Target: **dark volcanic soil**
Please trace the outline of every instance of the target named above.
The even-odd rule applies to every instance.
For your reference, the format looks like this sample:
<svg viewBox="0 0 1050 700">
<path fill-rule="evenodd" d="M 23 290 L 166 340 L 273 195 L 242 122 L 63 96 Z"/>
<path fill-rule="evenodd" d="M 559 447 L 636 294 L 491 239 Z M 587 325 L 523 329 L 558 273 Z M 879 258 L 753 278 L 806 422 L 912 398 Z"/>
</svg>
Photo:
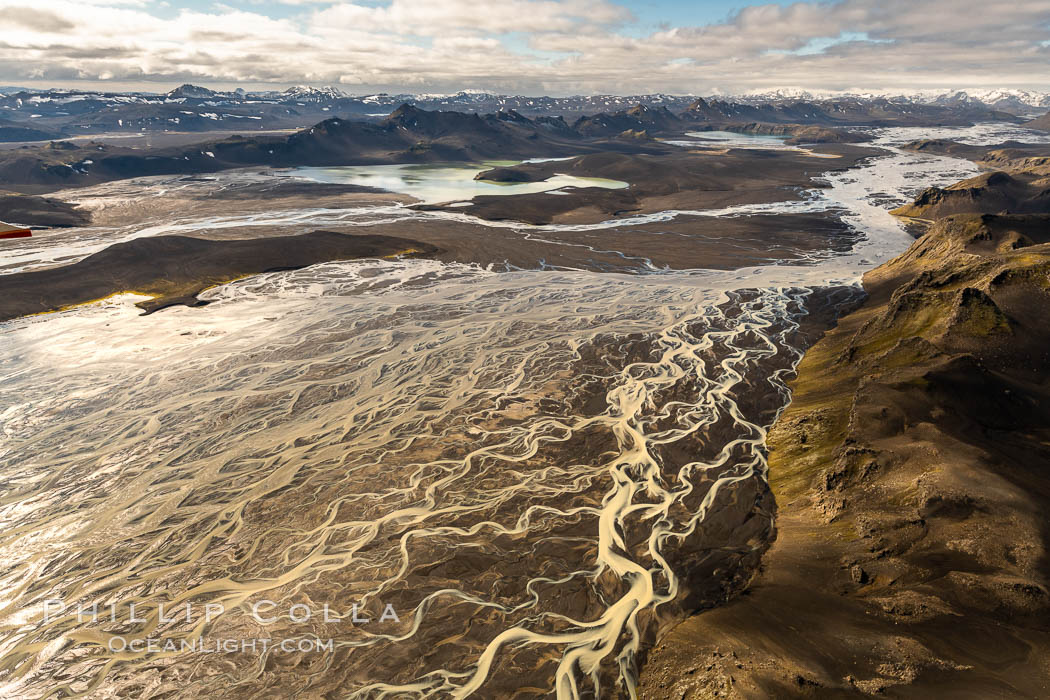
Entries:
<svg viewBox="0 0 1050 700">
<path fill-rule="evenodd" d="M 175 303 L 196 304 L 195 294 L 203 288 L 272 269 L 294 268 L 331 260 L 384 256 L 412 249 L 443 261 L 473 263 L 499 270 L 548 266 L 614 272 L 633 272 L 655 268 L 688 269 L 735 269 L 774 260 L 801 260 L 833 250 L 846 251 L 856 242 L 856 232 L 835 218 L 816 214 L 779 215 L 728 218 L 680 217 L 673 221 L 589 231 L 534 231 L 527 229 L 496 228 L 459 221 L 413 220 L 341 228 L 299 236 L 286 236 L 288 226 L 205 229 L 189 232 L 191 236 L 161 236 L 120 243 L 70 266 L 0 276 L 0 320 L 95 300 L 120 291 L 135 291 L 160 297 L 139 305 L 151 311 Z M 292 197 L 289 206 L 298 206 L 302 200 Z"/>
<path fill-rule="evenodd" d="M 585 231 L 531 231 L 527 229 L 495 228 L 459 222 L 432 222 L 424 221 L 370 226 L 373 231 L 407 236 L 442 248 L 437 259 L 500 266 L 505 263 L 518 268 L 535 268 L 546 265 L 613 271 L 636 271 L 648 262 L 657 268 L 686 269 L 735 269 L 773 260 L 798 260 L 830 250 L 848 250 L 856 240 L 856 233 L 836 218 L 817 214 L 780 214 L 730 218 L 680 217 L 672 221 Z"/>
<path fill-rule="evenodd" d="M 82 226 L 90 223 L 90 215 L 76 206 L 54 198 L 8 193 L 0 193 L 0 221 L 32 227 L 59 227 Z"/>
<path fill-rule="evenodd" d="M 304 235 L 237 240 L 211 241 L 182 236 L 159 236 L 139 239 L 117 244 L 69 266 L 0 276 L 0 321 L 30 314 L 52 311 L 122 292 L 133 292 L 155 297 L 137 304 L 148 313 L 174 304 L 201 305 L 196 295 L 205 288 L 231 281 L 242 276 L 274 270 L 299 268 L 327 261 L 407 255 L 433 255 L 438 249 L 425 243 L 381 235 L 348 235 L 326 231 L 316 231 Z"/>
<path fill-rule="evenodd" d="M 668 221 L 616 225 L 590 230 L 543 230 L 528 226 L 492 226 L 465 217 L 393 216 L 379 212 L 374 220 L 341 219 L 337 212 L 316 227 L 361 240 L 361 231 L 406 243 L 398 249 L 428 245 L 427 254 L 443 261 L 479 264 L 497 270 L 530 269 L 553 267 L 615 272 L 633 272 L 657 269 L 734 269 L 774 261 L 804 261 L 831 251 L 846 251 L 856 242 L 857 234 L 832 213 L 726 216 L 680 215 Z M 232 179 L 212 183 L 208 177 L 177 177 L 148 184 L 146 197 L 125 196 L 119 187 L 112 201 L 108 192 L 91 208 L 92 224 L 103 233 L 110 228 L 115 234 L 148 223 L 178 221 L 177 232 L 196 241 L 248 246 L 251 240 L 295 240 L 290 234 L 302 230 L 299 212 L 391 206 L 411 201 L 405 196 L 360 186 L 309 182 L 286 177 Z M 84 276 L 86 260 L 76 268 L 79 281 L 50 289 L 48 295 L 13 293 L 3 307 L 7 318 L 97 299 L 117 291 L 144 290 L 154 277 L 167 280 L 168 272 L 157 269 L 153 255 L 143 251 L 139 257 L 121 259 L 121 272 L 101 285 L 99 274 Z M 183 267 L 177 280 L 179 294 L 161 288 L 157 294 L 167 299 L 240 276 L 278 267 L 297 267 L 339 257 L 281 258 L 277 249 L 267 249 L 265 261 L 217 270 Z M 26 289 L 41 290 L 51 284 L 17 271 L 0 280 L 11 291 L 26 283 Z M 38 234 L 38 238 L 70 239 L 71 245 L 80 241 L 80 233 L 55 230 Z M 503 197 L 527 213 L 530 195 Z M 573 215 L 609 219 L 598 210 L 579 210 Z M 216 220 L 243 218 L 244 225 L 215 225 Z M 54 259 L 54 265 L 76 261 L 74 254 Z M 174 264 L 171 258 L 161 256 L 162 265 Z M 732 196 L 732 192 L 712 193 L 707 196 Z M 130 192 L 140 193 L 142 185 L 132 185 Z M 19 195 L 19 201 L 42 199 Z M 587 191 L 607 193 L 614 191 L 591 188 Z M 155 245 L 142 240 L 134 246 Z"/>
<path fill-rule="evenodd" d="M 856 240 L 857 233 L 832 214 L 761 214 L 733 217 L 679 216 L 669 221 L 617 226 L 592 230 L 539 230 L 526 226 L 493 226 L 464 218 L 419 218 L 369 224 L 369 232 L 424 242 L 441 249 L 433 256 L 442 261 L 472 263 L 486 266 L 534 269 L 544 265 L 612 271 L 636 271 L 647 266 L 676 269 L 734 269 L 772 260 L 801 260 L 830 250 L 847 251 Z M 154 198 L 153 206 L 165 201 L 173 215 L 188 207 L 201 214 L 240 213 L 242 203 L 250 203 L 256 194 L 267 197 L 267 204 L 277 212 L 309 207 L 334 209 L 376 203 L 373 198 L 407 201 L 404 196 L 391 194 L 342 194 L 341 185 L 279 180 L 274 183 L 253 183 L 204 194 L 189 200 Z M 186 234 L 215 241 L 286 234 L 283 225 L 210 228 L 205 221 L 200 230 L 188 230 Z M 329 223 L 327 229 L 353 234 L 362 230 L 361 226 Z M 525 212 L 530 195 L 504 196 Z M 122 226 L 126 221 L 117 219 L 106 223 Z"/>
</svg>

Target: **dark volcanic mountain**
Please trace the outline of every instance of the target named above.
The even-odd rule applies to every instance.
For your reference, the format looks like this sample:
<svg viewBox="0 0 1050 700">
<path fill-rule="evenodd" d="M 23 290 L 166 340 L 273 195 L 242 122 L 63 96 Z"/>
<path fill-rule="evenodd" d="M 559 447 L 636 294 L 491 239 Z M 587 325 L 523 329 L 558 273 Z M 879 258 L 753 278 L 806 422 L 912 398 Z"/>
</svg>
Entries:
<svg viewBox="0 0 1050 700">
<path fill-rule="evenodd" d="M 799 102 L 783 104 L 765 104 L 755 105 L 717 100 L 707 101 L 699 97 L 682 114 L 683 119 L 696 122 L 713 122 L 717 123 L 736 122 L 810 123 L 830 123 L 834 121 L 811 103 Z"/>
<path fill-rule="evenodd" d="M 995 212 L 1020 214 L 1037 213 L 1050 213 L 1050 177 L 1021 173 L 1011 175 L 1005 172 L 997 171 L 983 174 L 954 184 L 946 188 L 931 187 L 923 191 L 912 204 L 895 209 L 893 213 L 904 216 L 932 219 L 954 214 Z"/>
<path fill-rule="evenodd" d="M 295 166 L 474 161 L 498 158 L 563 157 L 601 151 L 653 153 L 669 147 L 652 141 L 655 135 L 678 135 L 689 129 L 723 129 L 790 136 L 792 143 L 853 143 L 866 138 L 838 127 L 861 124 L 966 123 L 973 119 L 1014 118 L 968 104 L 962 112 L 939 106 L 907 109 L 885 100 L 748 104 L 698 99 L 679 117 L 666 108 L 637 104 L 626 110 L 580 118 L 570 127 L 561 116 L 529 118 L 512 109 L 483 115 L 474 112 L 430 111 L 405 103 L 381 120 L 352 120 L 333 116 L 290 135 L 235 136 L 196 144 L 142 149 L 104 143 L 57 142 L 41 147 L 26 147 L 0 152 L 0 184 L 36 194 L 60 186 L 80 186 L 136 176 L 209 172 L 248 166 L 290 167 Z M 124 116 L 139 114 L 139 123 L 149 123 L 165 113 L 183 129 L 202 131 L 212 128 L 219 113 L 185 108 L 215 103 L 215 99 L 237 99 L 226 94 L 210 97 L 207 90 L 186 84 L 173 91 L 162 106 L 148 100 L 133 100 L 123 109 Z M 339 91 L 295 88 L 266 102 L 269 116 L 301 114 L 281 99 L 308 100 L 295 105 L 322 104 L 311 100 L 345 99 Z M 108 112 L 90 112 L 83 117 L 84 126 L 106 127 L 96 119 L 112 120 Z M 253 121 L 267 118 L 223 111 L 224 115 Z M 72 96 L 63 106 L 85 108 L 84 101 Z"/>
<path fill-rule="evenodd" d="M 630 109 L 611 114 L 601 113 L 591 116 L 580 117 L 573 125 L 573 129 L 585 136 L 615 136 L 629 131 L 653 133 L 681 132 L 683 127 L 682 120 L 665 107 L 653 108 L 639 103 Z"/>
<path fill-rule="evenodd" d="M 472 161 L 500 158 L 561 157 L 597 149 L 560 120 L 533 121 L 513 112 L 483 115 L 448 112 L 428 112 L 405 104 L 379 123 L 332 118 L 288 136 L 237 136 L 193 145 L 145 150 L 98 143 L 53 142 L 47 145 L 0 151 L 0 183 L 29 192 L 40 192 L 60 186 L 81 186 L 130 177 L 182 173 L 214 172 L 226 169 L 256 165 L 287 167 L 306 165 L 329 165 Z"/>
<path fill-rule="evenodd" d="M 299 86 L 280 92 L 222 92 L 186 83 L 165 94 L 14 90 L 0 96 L 0 114 L 14 125 L 43 132 L 45 136 L 28 132 L 0 132 L 0 140 L 15 141 L 89 134 L 224 131 L 251 131 L 302 128 L 331 117 L 378 120 L 402 103 L 427 111 L 478 113 L 517 113 L 531 118 L 566 116 L 578 121 L 582 134 L 612 136 L 628 131 L 652 133 L 677 129 L 678 114 L 690 122 L 714 124 L 758 122 L 830 125 L 835 124 L 965 124 L 979 121 L 1019 119 L 976 99 L 947 98 L 928 103 L 916 98 L 890 98 L 854 97 L 831 100 L 787 98 L 777 95 L 711 99 L 656 94 L 630 97 L 616 96 L 532 97 L 463 92 L 452 95 L 377 95 L 351 96 L 334 87 L 318 88 Z"/>
<path fill-rule="evenodd" d="M 211 99 L 219 96 L 221 94 L 209 89 L 191 84 L 184 84 L 167 93 L 167 97 L 175 99 L 183 98 L 196 99 Z"/>
</svg>

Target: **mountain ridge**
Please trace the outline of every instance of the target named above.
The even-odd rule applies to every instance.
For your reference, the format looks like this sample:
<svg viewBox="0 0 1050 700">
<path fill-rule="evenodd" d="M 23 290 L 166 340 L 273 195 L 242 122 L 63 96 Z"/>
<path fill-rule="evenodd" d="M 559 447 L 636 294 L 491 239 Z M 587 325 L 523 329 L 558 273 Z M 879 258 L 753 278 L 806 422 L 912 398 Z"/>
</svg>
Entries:
<svg viewBox="0 0 1050 700">
<path fill-rule="evenodd" d="M 186 83 L 166 93 L 123 93 L 76 90 L 11 91 L 0 94 L 0 118 L 13 125 L 70 136 L 105 132 L 138 133 L 239 130 L 248 131 L 302 128 L 331 116 L 368 120 L 384 119 L 390 111 L 405 103 L 428 111 L 515 112 L 531 118 L 563 116 L 571 120 L 623 113 L 639 122 L 619 130 L 645 130 L 650 117 L 666 123 L 655 126 L 666 129 L 667 116 L 688 113 L 693 120 L 820 124 L 849 123 L 885 124 L 910 118 L 913 123 L 951 125 L 986 120 L 1014 120 L 1019 113 L 1029 117 L 1035 107 L 1021 102 L 1006 104 L 1000 94 L 986 103 L 959 93 L 933 99 L 844 94 L 832 97 L 789 95 L 712 96 L 708 97 L 666 95 L 535 97 L 466 92 L 443 95 L 382 94 L 352 96 L 336 87 L 295 86 L 283 91 L 219 91 Z M 1028 102 L 1050 106 L 1050 96 L 1031 95 Z M 12 133 L 1 138 L 9 142 L 30 135 Z"/>
</svg>

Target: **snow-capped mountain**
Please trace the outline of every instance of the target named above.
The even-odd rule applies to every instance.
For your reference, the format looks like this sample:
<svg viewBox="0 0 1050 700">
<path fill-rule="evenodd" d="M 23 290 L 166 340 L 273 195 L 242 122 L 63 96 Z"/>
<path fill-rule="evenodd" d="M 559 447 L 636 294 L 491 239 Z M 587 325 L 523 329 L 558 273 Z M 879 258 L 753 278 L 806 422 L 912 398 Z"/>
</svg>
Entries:
<svg viewBox="0 0 1050 700">
<path fill-rule="evenodd" d="M 969 102 L 982 104 L 992 108 L 1015 113 L 1032 112 L 1040 112 L 1050 109 L 1050 93 L 1022 90 L 961 90 L 939 95 L 930 102 L 934 104 L 946 104 L 952 102 Z"/>
<path fill-rule="evenodd" d="M 318 88 L 310 86 L 298 85 L 300 86 L 294 86 L 280 93 L 283 98 L 303 101 L 318 102 L 337 100 L 348 97 L 348 94 L 333 86 L 326 86 Z"/>
<path fill-rule="evenodd" d="M 669 94 L 545 96 L 505 95 L 477 90 L 450 93 L 349 95 L 338 87 L 295 86 L 282 91 L 220 91 L 187 83 L 165 93 L 11 89 L 0 97 L 0 118 L 9 126 L 25 127 L 60 136 L 117 132 L 193 131 L 231 130 L 250 131 L 307 127 L 334 116 L 352 119 L 380 119 L 404 103 L 428 111 L 480 113 L 515 112 L 528 117 L 563 117 L 569 120 L 628 112 L 638 105 L 679 115 L 697 105 L 697 96 Z M 693 109 L 698 114 L 709 114 L 708 119 L 810 123 L 880 123 L 905 119 L 939 123 L 941 119 L 969 121 L 1010 117 L 991 114 L 989 110 L 1030 118 L 1050 111 L 1050 93 L 1012 89 L 928 91 L 903 94 L 850 91 L 815 91 L 788 87 L 739 95 L 715 95 L 707 98 L 705 109 Z"/>
<path fill-rule="evenodd" d="M 1050 109 L 1050 93 L 1015 89 L 975 89 L 938 91 L 931 90 L 902 93 L 893 91 L 870 92 L 846 91 L 812 91 L 799 88 L 782 88 L 777 90 L 755 91 L 739 95 L 726 95 L 721 98 L 748 104 L 808 101 L 845 100 L 860 101 L 881 99 L 896 104 L 913 104 L 947 106 L 961 104 L 981 106 L 1017 114 L 1037 113 Z"/>
</svg>

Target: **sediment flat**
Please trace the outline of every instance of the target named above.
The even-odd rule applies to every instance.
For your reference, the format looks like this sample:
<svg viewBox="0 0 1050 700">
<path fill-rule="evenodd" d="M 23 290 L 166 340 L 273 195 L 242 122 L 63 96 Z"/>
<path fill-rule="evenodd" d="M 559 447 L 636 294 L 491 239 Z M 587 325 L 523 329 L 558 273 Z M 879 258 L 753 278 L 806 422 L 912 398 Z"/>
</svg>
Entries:
<svg viewBox="0 0 1050 700">
<path fill-rule="evenodd" d="M 498 270 L 556 267 L 611 272 L 636 272 L 657 269 L 734 269 L 774 261 L 799 261 L 834 250 L 849 250 L 858 234 L 835 217 L 819 214 L 780 214 L 727 218 L 681 217 L 671 221 L 580 231 L 537 231 L 497 227 L 461 221 L 411 219 L 389 223 L 345 227 L 293 236 L 286 235 L 288 226 L 205 229 L 186 235 L 149 237 L 116 244 L 78 262 L 64 266 L 0 276 L 0 320 L 58 309 L 130 290 L 158 298 L 139 305 L 151 311 L 173 303 L 197 304 L 195 294 L 204 288 L 273 269 L 291 269 L 334 260 L 387 256 L 407 252 L 449 262 L 472 263 Z"/>
<path fill-rule="evenodd" d="M 492 221 L 518 221 L 534 224 L 574 224 L 595 223 L 613 218 L 672 210 L 701 210 L 802 199 L 803 191 L 819 186 L 813 179 L 830 171 L 847 169 L 882 151 L 868 147 L 843 144 L 827 144 L 812 152 L 801 151 L 746 149 L 711 150 L 678 148 L 659 155 L 604 152 L 586 155 L 564 161 L 550 161 L 498 168 L 478 174 L 478 179 L 494 178 L 503 182 L 538 182 L 559 174 L 624 181 L 630 185 L 625 189 L 581 188 L 563 188 L 557 192 L 538 193 L 513 196 L 477 196 L 467 205 L 432 204 L 418 205 L 419 209 L 452 211 Z"/>
<path fill-rule="evenodd" d="M 195 297 L 203 289 L 248 275 L 277 270 L 294 269 L 328 261 L 408 255 L 433 255 L 438 248 L 422 242 L 382 235 L 350 235 L 327 231 L 316 231 L 301 235 L 235 240 L 213 241 L 185 236 L 156 236 L 118 243 L 73 264 L 49 269 L 0 276 L 0 321 L 27 315 L 52 311 L 126 292 L 154 297 L 136 304 L 148 313 L 174 304 L 197 305 L 203 303 Z"/>
</svg>

